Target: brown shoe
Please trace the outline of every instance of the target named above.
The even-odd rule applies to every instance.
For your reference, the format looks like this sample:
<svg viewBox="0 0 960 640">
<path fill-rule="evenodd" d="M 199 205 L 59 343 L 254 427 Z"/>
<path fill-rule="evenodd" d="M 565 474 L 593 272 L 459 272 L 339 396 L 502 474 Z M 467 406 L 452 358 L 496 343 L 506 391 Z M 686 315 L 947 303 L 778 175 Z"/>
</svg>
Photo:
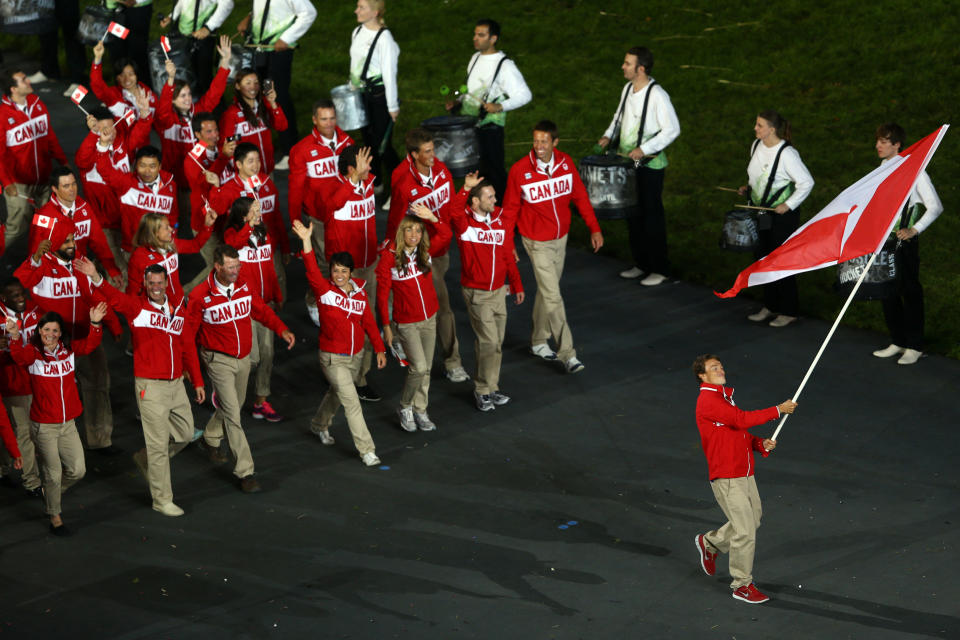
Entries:
<svg viewBox="0 0 960 640">
<path fill-rule="evenodd" d="M 259 483 L 256 479 L 253 474 L 240 479 L 240 489 L 245 493 L 255 493 L 261 491 L 261 487 Z"/>
<path fill-rule="evenodd" d="M 228 458 L 220 449 L 220 447 L 214 447 L 201 440 L 200 443 L 200 448 L 213 464 L 223 464 L 228 462 Z"/>
</svg>

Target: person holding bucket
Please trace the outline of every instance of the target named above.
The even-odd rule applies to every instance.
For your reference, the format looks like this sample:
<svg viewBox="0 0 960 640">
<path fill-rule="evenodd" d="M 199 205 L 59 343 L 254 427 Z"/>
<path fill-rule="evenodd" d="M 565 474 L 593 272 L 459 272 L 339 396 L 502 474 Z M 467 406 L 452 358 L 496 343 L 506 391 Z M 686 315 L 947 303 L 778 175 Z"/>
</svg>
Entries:
<svg viewBox="0 0 960 640">
<path fill-rule="evenodd" d="M 161 29 L 167 29 L 171 23 L 175 23 L 176 30 L 184 37 L 193 39 L 190 61 L 197 78 L 197 87 L 209 87 L 213 78 L 213 66 L 214 54 L 217 44 L 216 32 L 229 16 L 234 6 L 234 0 L 177 0 L 171 13 L 163 18 L 160 22 Z"/>
<path fill-rule="evenodd" d="M 753 144 L 748 170 L 748 185 L 741 186 L 738 191 L 741 195 L 750 194 L 750 205 L 773 209 L 768 213 L 764 213 L 759 224 L 759 242 L 758 259 L 781 245 L 799 227 L 799 215 L 797 209 L 810 193 L 814 184 L 813 178 L 803 163 L 798 152 L 791 144 L 791 124 L 775 110 L 767 110 L 758 114 L 754 128 L 757 140 Z M 763 322 L 771 318 L 769 326 L 777 328 L 786 326 L 795 321 L 798 315 L 798 293 L 795 275 L 764 285 L 764 307 L 747 317 L 752 322 Z"/>
</svg>

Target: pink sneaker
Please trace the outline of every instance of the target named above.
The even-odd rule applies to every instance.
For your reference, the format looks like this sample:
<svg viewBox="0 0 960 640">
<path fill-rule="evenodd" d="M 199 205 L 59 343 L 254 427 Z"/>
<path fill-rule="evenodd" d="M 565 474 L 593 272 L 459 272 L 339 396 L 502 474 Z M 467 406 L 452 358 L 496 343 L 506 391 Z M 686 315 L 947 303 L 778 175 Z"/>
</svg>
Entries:
<svg viewBox="0 0 960 640">
<path fill-rule="evenodd" d="M 739 587 L 733 591 L 732 596 L 733 598 L 752 604 L 759 604 L 769 601 L 769 597 L 758 590 L 752 582 L 751 584 Z"/>
<path fill-rule="evenodd" d="M 262 403 L 253 405 L 252 416 L 256 419 L 264 419 L 270 422 L 278 422 L 282 420 L 283 416 L 276 412 L 266 399 Z"/>
<path fill-rule="evenodd" d="M 698 549 L 700 556 L 700 560 L 703 571 L 709 576 L 713 576 L 716 571 L 716 562 L 717 554 L 712 553 L 707 550 L 703 535 L 700 534 L 695 537 L 695 543 Z"/>
</svg>

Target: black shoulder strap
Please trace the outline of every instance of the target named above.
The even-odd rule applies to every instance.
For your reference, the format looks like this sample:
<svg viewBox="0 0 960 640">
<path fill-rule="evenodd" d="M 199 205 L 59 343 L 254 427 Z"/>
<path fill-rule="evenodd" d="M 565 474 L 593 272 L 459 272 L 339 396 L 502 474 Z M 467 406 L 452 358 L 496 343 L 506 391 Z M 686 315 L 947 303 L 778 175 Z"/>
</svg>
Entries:
<svg viewBox="0 0 960 640">
<path fill-rule="evenodd" d="M 360 81 L 365 81 L 367 72 L 371 63 L 372 57 L 376 48 L 379 39 L 383 32 L 387 30 L 386 27 L 381 27 L 378 31 L 370 47 L 362 70 L 360 76 Z"/>
<path fill-rule="evenodd" d="M 508 58 L 505 54 L 504 57 L 499 61 L 486 92 L 485 93 L 482 100 L 483 102 L 487 102 L 490 93 L 498 77 L 502 67 Z"/>
<path fill-rule="evenodd" d="M 652 80 L 647 87 L 647 92 L 645 96 L 639 125 L 638 136 L 636 147 L 638 148 L 642 146 L 643 136 L 650 98 L 654 87 L 658 83 L 654 80 Z"/>
<path fill-rule="evenodd" d="M 770 171 L 764 193 L 758 206 L 768 207 L 770 202 L 775 201 L 790 184 L 785 185 L 771 195 L 771 191 L 782 153 L 787 147 L 792 144 L 788 141 L 784 141 L 784 143 L 778 151 Z M 760 141 L 758 139 L 754 144 L 754 151 L 757 145 Z"/>
</svg>

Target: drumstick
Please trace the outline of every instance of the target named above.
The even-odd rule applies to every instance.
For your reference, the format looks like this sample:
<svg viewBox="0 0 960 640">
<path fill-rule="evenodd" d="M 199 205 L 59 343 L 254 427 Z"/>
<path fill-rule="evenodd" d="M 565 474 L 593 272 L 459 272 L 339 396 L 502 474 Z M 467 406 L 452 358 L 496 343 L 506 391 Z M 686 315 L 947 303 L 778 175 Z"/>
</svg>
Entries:
<svg viewBox="0 0 960 640">
<path fill-rule="evenodd" d="M 722 191 L 729 192 L 739 193 L 738 189 L 729 188 L 720 186 L 716 186 L 715 188 Z"/>
<path fill-rule="evenodd" d="M 763 207 L 748 205 L 735 204 L 734 206 L 738 208 L 742 208 L 746 209 L 764 211 L 776 211 L 776 209 L 768 207 Z"/>
</svg>

